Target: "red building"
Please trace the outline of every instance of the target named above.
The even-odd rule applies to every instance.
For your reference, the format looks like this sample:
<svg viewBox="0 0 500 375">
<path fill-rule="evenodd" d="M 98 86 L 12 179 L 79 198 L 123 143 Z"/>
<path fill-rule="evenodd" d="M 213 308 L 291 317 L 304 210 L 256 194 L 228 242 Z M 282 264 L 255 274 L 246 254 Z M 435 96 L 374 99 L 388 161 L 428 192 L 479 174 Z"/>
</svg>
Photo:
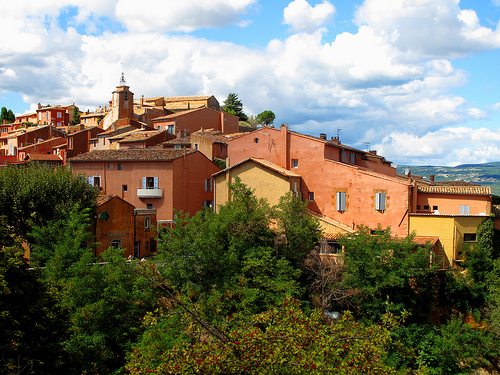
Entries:
<svg viewBox="0 0 500 375">
<path fill-rule="evenodd" d="M 174 210 L 194 214 L 205 206 L 210 206 L 213 201 L 211 174 L 221 170 L 215 164 L 201 153 L 195 150 L 187 151 L 183 150 L 154 148 L 154 149 L 96 150 L 70 159 L 71 166 L 73 173 L 83 173 L 89 178 L 89 182 L 101 189 L 103 194 L 119 196 L 138 209 L 156 209 L 158 222 L 171 222 L 174 217 Z"/>
</svg>

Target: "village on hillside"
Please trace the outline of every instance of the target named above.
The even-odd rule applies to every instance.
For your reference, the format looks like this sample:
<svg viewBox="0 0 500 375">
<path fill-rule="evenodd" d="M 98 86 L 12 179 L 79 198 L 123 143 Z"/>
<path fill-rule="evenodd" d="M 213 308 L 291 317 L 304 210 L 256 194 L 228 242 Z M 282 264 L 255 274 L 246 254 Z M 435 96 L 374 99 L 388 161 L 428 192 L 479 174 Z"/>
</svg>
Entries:
<svg viewBox="0 0 500 375">
<path fill-rule="evenodd" d="M 38 106 L 36 112 L 18 116 L 13 123 L 0 125 L 0 160 L 4 165 L 37 162 L 51 166 L 68 165 L 74 174 L 83 174 L 99 192 L 94 229 L 95 256 L 111 247 L 127 249 L 124 256 L 138 258 L 154 255 L 156 246 L 154 226 L 173 224 L 175 211 L 193 214 L 205 208 L 215 209 L 232 199 L 229 184 L 237 178 L 274 206 L 288 191 L 307 203 L 307 212 L 319 220 L 323 233 L 321 252 L 335 255 L 341 251 L 336 239 L 341 235 L 355 232 L 359 226 L 366 226 L 375 231 L 389 228 L 393 237 L 405 237 L 415 232 L 415 246 L 431 245 L 433 262 L 441 269 L 457 268 L 463 260 L 463 243 L 475 243 L 478 226 L 488 217 L 495 216 L 495 227 L 500 228 L 499 210 L 492 203 L 491 188 L 468 183 L 435 181 L 433 176 L 398 175 L 390 162 L 373 150 L 364 151 L 342 144 L 338 136 L 329 138 L 326 134 L 315 137 L 291 131 L 285 124 L 278 128 L 267 126 L 257 128 L 241 127 L 237 116 L 224 112 L 215 96 L 156 97 L 135 99 L 123 75 L 108 104 L 91 113 L 81 113 L 75 105 Z M 77 111 L 81 123 L 70 126 L 70 118 Z"/>
</svg>

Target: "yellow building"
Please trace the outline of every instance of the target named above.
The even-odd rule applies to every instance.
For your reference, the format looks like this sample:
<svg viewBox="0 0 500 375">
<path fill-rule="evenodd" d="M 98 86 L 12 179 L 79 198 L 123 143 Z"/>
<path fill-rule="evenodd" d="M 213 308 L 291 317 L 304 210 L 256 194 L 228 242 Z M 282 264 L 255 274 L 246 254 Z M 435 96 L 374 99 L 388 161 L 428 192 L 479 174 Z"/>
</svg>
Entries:
<svg viewBox="0 0 500 375">
<path fill-rule="evenodd" d="M 488 217 L 484 215 L 443 215 L 421 214 L 410 214 L 409 221 L 409 226 L 410 232 L 414 232 L 419 236 L 434 236 L 440 238 L 435 249 L 435 261 L 438 266 L 443 269 L 456 267 L 464 260 L 462 252 L 464 243 L 472 244 L 476 244 L 476 235 L 478 226 Z"/>
<path fill-rule="evenodd" d="M 219 205 L 224 204 L 231 200 L 230 194 L 229 183 L 233 183 L 236 176 L 240 178 L 242 183 L 254 191 L 257 198 L 265 198 L 271 206 L 279 204 L 280 197 L 291 191 L 298 195 L 300 191 L 301 176 L 263 159 L 249 158 L 231 167 L 216 173 L 213 175 L 215 182 L 215 191 L 214 195 L 216 210 Z"/>
</svg>

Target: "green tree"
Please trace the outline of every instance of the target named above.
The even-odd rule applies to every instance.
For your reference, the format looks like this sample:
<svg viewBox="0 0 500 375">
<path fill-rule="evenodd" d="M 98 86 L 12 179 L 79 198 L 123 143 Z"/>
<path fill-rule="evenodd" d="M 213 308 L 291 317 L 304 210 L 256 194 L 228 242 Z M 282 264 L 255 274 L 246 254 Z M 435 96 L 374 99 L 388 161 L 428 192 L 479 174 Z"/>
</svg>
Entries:
<svg viewBox="0 0 500 375">
<path fill-rule="evenodd" d="M 29 270 L 30 266 L 24 256 L 24 249 L 18 245 L 6 246 L 1 245 L 0 250 L 0 366 L 2 373 L 11 374 L 43 374 L 66 373 L 66 355 L 63 344 L 69 335 L 69 317 L 59 305 L 56 296 L 42 279 L 37 271 Z"/>
<path fill-rule="evenodd" d="M 397 319 L 389 314 L 385 315 L 382 325 L 365 326 L 356 322 L 348 312 L 338 321 L 330 325 L 326 325 L 319 309 L 307 316 L 299 307 L 299 301 L 287 297 L 280 305 L 259 314 L 248 316 L 242 313 L 232 315 L 221 326 L 217 327 L 202 321 L 195 314 L 174 315 L 157 314 L 148 316 L 144 323 L 146 330 L 141 341 L 132 353 L 126 367 L 131 373 L 142 374 L 152 373 L 159 374 L 202 373 L 235 374 L 323 374 L 327 373 L 342 374 L 388 374 L 397 373 L 383 362 L 386 352 L 386 346 L 390 339 L 390 331 L 399 325 Z M 184 332 L 190 339 L 172 346 L 163 346 L 164 342 L 158 340 L 163 330 L 176 330 L 180 321 L 188 328 Z M 169 320 L 169 325 L 160 324 L 164 319 L 159 319 L 159 315 Z"/>
<path fill-rule="evenodd" d="M 9 109 L 8 111 L 6 121 L 7 119 L 7 123 L 11 123 L 15 122 L 15 118 L 16 119 L 14 114 L 12 110 Z"/>
<path fill-rule="evenodd" d="M 426 248 L 415 249 L 412 235 L 405 238 L 392 238 L 389 229 L 385 230 L 378 228 L 373 235 L 368 227 L 359 226 L 355 235 L 344 237 L 340 242 L 344 249 L 344 276 L 343 285 L 358 291 L 348 300 L 360 316 L 378 318 L 384 313 L 387 299 L 391 302 L 392 306 L 396 311 L 407 310 L 411 314 L 409 319 L 413 321 L 428 321 L 430 317 L 430 309 L 435 298 L 435 273 L 430 264 L 430 250 Z"/>
<path fill-rule="evenodd" d="M 76 106 L 73 109 L 71 119 L 71 125 L 76 125 L 80 123 L 80 112 Z"/>
<path fill-rule="evenodd" d="M 271 125 L 274 121 L 275 119 L 275 115 L 272 111 L 268 110 L 266 110 L 256 116 L 256 119 L 258 123 L 262 125 L 267 126 Z"/>
<path fill-rule="evenodd" d="M 192 218 L 179 214 L 174 228 L 167 228 L 160 233 L 158 258 L 166 265 L 159 270 L 169 288 L 195 299 L 200 299 L 204 313 L 212 319 L 224 317 L 236 311 L 244 310 L 250 313 L 259 312 L 272 306 L 285 294 L 296 295 L 300 289 L 296 280 L 301 272 L 293 268 L 286 258 L 277 257 L 273 247 L 275 234 L 270 228 L 271 218 L 271 210 L 265 201 L 257 199 L 249 189 L 238 181 L 231 185 L 233 199 L 225 205 L 220 207 L 217 213 L 208 210 L 199 213 Z"/>
<path fill-rule="evenodd" d="M 247 116 L 243 111 L 243 106 L 242 101 L 238 99 L 238 95 L 235 93 L 229 93 L 227 98 L 224 102 L 224 104 L 222 108 L 225 112 L 238 116 L 240 121 L 247 121 L 248 117 Z"/>
<path fill-rule="evenodd" d="M 97 191 L 89 184 L 84 176 L 73 176 L 70 170 L 62 167 L 53 169 L 37 164 L 26 165 L 10 165 L 0 169 L 0 215 L 5 216 L 8 225 L 12 227 L 16 235 L 29 240 L 27 234 L 35 225 L 42 226 L 49 221 L 64 217 L 62 212 L 70 212 L 75 205 L 79 204 L 80 209 L 94 208 Z"/>
<path fill-rule="evenodd" d="M 0 111 L 0 121 L 2 124 L 4 120 L 7 120 L 8 115 L 8 111 L 6 107 L 2 107 Z"/>
<path fill-rule="evenodd" d="M 303 268 L 304 261 L 309 252 L 317 246 L 322 233 L 320 227 L 319 221 L 312 216 L 306 213 L 306 209 L 307 203 L 300 200 L 289 191 L 286 195 L 280 198 L 280 203 L 275 207 L 273 212 L 275 223 L 275 230 L 278 235 L 278 240 L 275 244 L 278 256 L 288 260 L 295 268 Z"/>
</svg>

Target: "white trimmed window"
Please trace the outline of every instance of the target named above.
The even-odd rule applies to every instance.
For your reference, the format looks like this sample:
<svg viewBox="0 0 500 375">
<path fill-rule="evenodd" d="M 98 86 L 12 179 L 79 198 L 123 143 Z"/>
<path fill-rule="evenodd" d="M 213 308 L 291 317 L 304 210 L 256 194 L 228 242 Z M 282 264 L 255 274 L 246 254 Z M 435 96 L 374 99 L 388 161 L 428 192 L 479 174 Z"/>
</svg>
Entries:
<svg viewBox="0 0 500 375">
<path fill-rule="evenodd" d="M 143 177 L 142 180 L 142 188 L 145 189 L 158 189 L 159 187 L 158 181 L 158 177 Z"/>
</svg>

